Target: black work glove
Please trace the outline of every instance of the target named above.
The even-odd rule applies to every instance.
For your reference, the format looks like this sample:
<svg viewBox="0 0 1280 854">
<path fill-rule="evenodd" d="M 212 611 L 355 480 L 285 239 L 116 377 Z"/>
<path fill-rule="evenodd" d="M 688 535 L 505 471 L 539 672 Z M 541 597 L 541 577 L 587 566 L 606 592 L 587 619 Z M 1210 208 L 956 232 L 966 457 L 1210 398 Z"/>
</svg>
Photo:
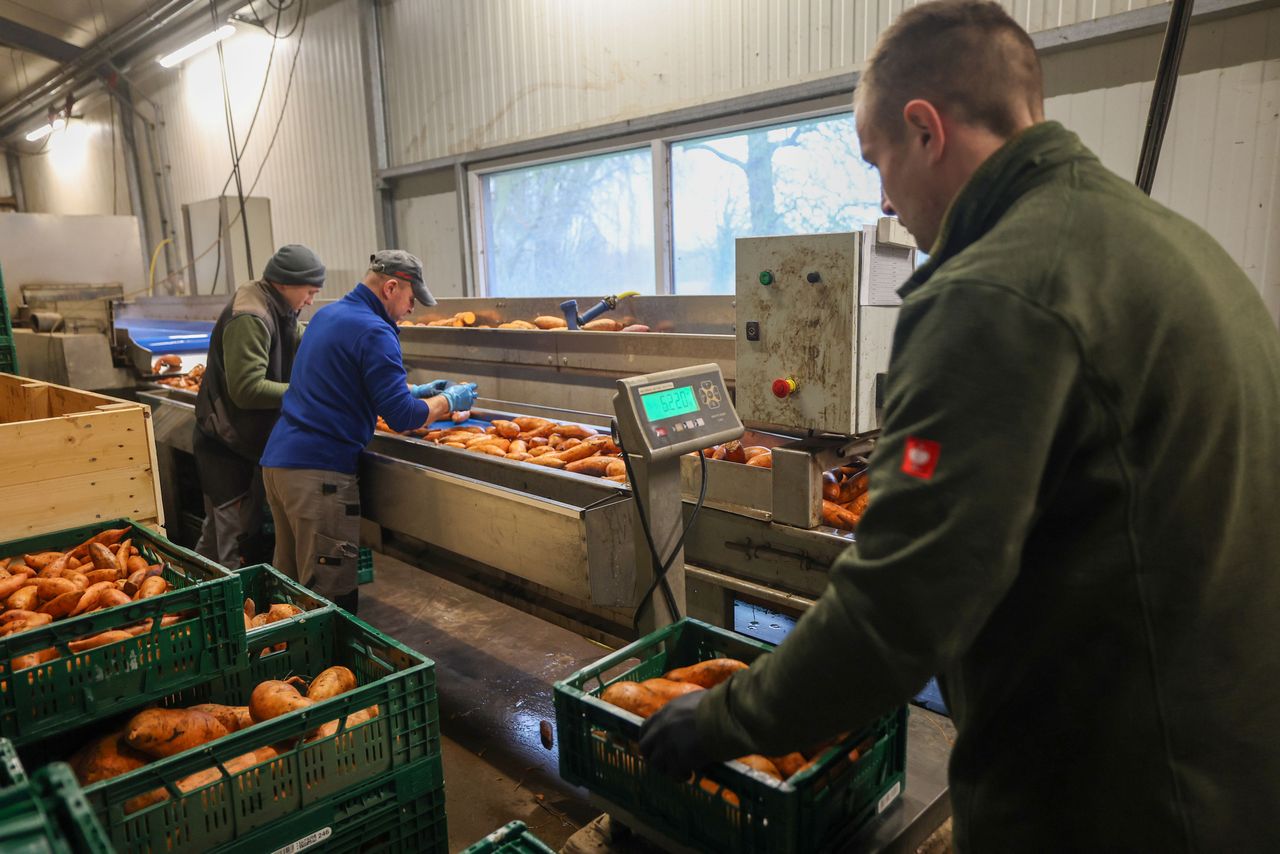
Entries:
<svg viewBox="0 0 1280 854">
<path fill-rule="evenodd" d="M 679 780 L 686 780 L 692 772 L 713 763 L 700 747 L 696 724 L 696 710 L 707 694 L 700 690 L 677 697 L 669 702 L 655 714 L 644 722 L 641 729 L 640 750 L 645 759 L 659 772 Z"/>
</svg>

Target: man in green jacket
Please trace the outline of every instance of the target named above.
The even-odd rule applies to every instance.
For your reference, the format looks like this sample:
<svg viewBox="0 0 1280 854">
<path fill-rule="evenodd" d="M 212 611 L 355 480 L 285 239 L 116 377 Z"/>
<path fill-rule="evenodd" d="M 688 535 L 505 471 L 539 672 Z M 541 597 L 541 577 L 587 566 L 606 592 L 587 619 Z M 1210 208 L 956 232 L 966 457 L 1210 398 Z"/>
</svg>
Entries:
<svg viewBox="0 0 1280 854">
<path fill-rule="evenodd" d="M 778 755 L 867 724 L 908 698 L 938 672 L 958 730 L 949 770 L 957 851 L 1277 851 L 1280 842 L 1280 519 L 1280 337 L 1251 281 L 1209 235 L 1104 168 L 1072 132 L 1043 118 L 1040 70 L 1031 40 L 998 5 L 977 0 L 945 0 L 911 7 L 885 32 L 859 84 L 856 108 L 863 155 L 880 170 L 886 201 L 931 257 L 904 285 L 886 392 L 882 435 L 871 461 L 869 504 L 852 547 L 832 567 L 828 588 L 777 649 L 717 688 L 678 699 L 645 723 L 640 747 L 654 767 L 673 774 L 745 754 Z"/>
<path fill-rule="evenodd" d="M 196 551 L 232 569 L 254 559 L 269 560 L 270 549 L 264 544 L 255 549 L 255 537 L 262 527 L 265 500 L 259 460 L 280 411 L 301 334 L 298 312 L 310 304 L 325 282 L 325 265 L 311 249 L 297 243 L 281 247 L 266 264 L 262 279 L 241 285 L 223 310 L 211 334 L 206 370 L 197 399 L 193 448 L 204 497 L 205 520 Z"/>
</svg>

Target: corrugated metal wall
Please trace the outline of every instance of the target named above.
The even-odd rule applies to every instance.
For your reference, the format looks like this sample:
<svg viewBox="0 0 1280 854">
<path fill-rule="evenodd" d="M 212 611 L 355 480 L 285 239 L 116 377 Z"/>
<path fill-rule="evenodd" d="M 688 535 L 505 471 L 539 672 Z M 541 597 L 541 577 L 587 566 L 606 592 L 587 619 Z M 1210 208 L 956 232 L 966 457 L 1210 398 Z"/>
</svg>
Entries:
<svg viewBox="0 0 1280 854">
<path fill-rule="evenodd" d="M 383 7 L 393 163 L 403 164 L 699 104 L 853 70 L 865 59 L 881 30 L 912 0 L 595 0 L 529 0 L 520 3 L 509 0 L 384 0 Z M 1003 4 L 1031 31 L 1066 25 L 1147 5 L 1144 0 L 1008 0 Z"/>
<path fill-rule="evenodd" d="M 1173 109 L 1153 187 L 1152 196 L 1207 229 L 1237 260 L 1260 290 L 1272 315 L 1280 325 L 1280 8 L 1198 25 L 1189 33 Z M 1050 56 L 1046 61 L 1047 115 L 1074 129 L 1110 168 L 1127 177 L 1135 175 L 1160 39 L 1155 36 Z"/>
<path fill-rule="evenodd" d="M 358 0 L 314 1 L 302 32 L 277 43 L 258 120 L 241 163 L 245 195 L 257 177 L 281 112 L 291 65 L 301 37 L 302 48 L 277 140 L 251 194 L 270 197 L 275 244 L 304 243 L 316 250 L 328 266 L 328 280 L 322 298 L 341 296 L 363 274 L 375 243 L 375 214 L 362 72 Z M 217 197 L 231 171 L 231 157 L 224 123 L 217 52 L 208 50 L 174 70 L 151 72 L 141 86 L 164 107 L 172 172 L 172 182 L 179 221 L 181 204 Z M 263 79 L 272 40 L 260 30 L 246 27 L 223 43 L 238 139 L 244 140 Z M 258 275 L 264 262 L 255 258 Z M 235 195 L 234 182 L 225 192 Z"/>
</svg>

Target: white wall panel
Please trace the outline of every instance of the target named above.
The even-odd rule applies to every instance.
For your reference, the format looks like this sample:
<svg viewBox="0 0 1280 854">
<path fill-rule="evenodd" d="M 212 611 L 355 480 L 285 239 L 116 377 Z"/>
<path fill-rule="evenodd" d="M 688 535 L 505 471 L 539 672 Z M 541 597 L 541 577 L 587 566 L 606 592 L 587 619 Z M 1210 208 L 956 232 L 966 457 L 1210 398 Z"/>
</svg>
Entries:
<svg viewBox="0 0 1280 854">
<path fill-rule="evenodd" d="M 82 118 L 75 119 L 63 130 L 53 132 L 40 143 L 22 142 L 19 146 L 23 186 L 28 210 L 55 214 L 131 214 L 129 190 L 125 168 L 119 114 L 113 111 L 110 99 L 104 94 L 98 94 L 76 106 L 74 113 Z M 113 155 L 113 127 L 116 136 Z"/>
<path fill-rule="evenodd" d="M 265 75 L 267 82 L 260 113 L 241 164 L 245 194 L 257 179 L 254 195 L 270 197 L 276 244 L 304 243 L 318 252 L 329 270 L 322 298 L 342 296 L 365 271 L 369 254 L 375 249 L 375 214 L 360 51 L 359 0 L 311 1 L 305 29 L 277 43 L 268 74 L 267 63 L 272 40 L 259 29 L 245 26 L 224 45 L 237 136 L 243 143 Z M 207 51 L 175 69 L 150 71 L 142 87 L 163 106 L 172 168 L 172 182 L 179 221 L 181 205 L 218 196 L 232 166 L 224 122 L 217 52 Z M 286 109 L 284 98 L 290 67 L 300 42 L 302 46 Z M 279 134 L 264 168 L 263 161 L 282 110 Z M 255 273 L 260 274 L 266 259 L 254 258 Z M 226 191 L 235 195 L 234 182 Z"/>
<path fill-rule="evenodd" d="M 1240 264 L 1259 289 L 1274 319 L 1280 321 L 1280 8 L 1194 26 L 1187 40 L 1183 65 L 1153 187 L 1152 196 L 1207 229 Z M 1047 115 L 1076 131 L 1108 167 L 1129 178 L 1135 174 L 1152 88 L 1150 80 L 1159 53 L 1160 37 L 1150 37 L 1054 55 L 1046 59 Z"/>
</svg>

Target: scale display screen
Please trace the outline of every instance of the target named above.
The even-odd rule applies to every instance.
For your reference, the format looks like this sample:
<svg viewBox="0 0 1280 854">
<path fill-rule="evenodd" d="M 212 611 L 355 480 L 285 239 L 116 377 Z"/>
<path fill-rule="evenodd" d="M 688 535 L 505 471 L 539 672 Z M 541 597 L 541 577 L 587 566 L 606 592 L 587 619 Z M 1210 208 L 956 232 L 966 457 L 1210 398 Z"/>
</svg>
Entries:
<svg viewBox="0 0 1280 854">
<path fill-rule="evenodd" d="M 692 386 L 679 386 L 642 394 L 641 400 L 647 419 L 652 422 L 677 417 L 698 411 L 699 407 Z"/>
</svg>

